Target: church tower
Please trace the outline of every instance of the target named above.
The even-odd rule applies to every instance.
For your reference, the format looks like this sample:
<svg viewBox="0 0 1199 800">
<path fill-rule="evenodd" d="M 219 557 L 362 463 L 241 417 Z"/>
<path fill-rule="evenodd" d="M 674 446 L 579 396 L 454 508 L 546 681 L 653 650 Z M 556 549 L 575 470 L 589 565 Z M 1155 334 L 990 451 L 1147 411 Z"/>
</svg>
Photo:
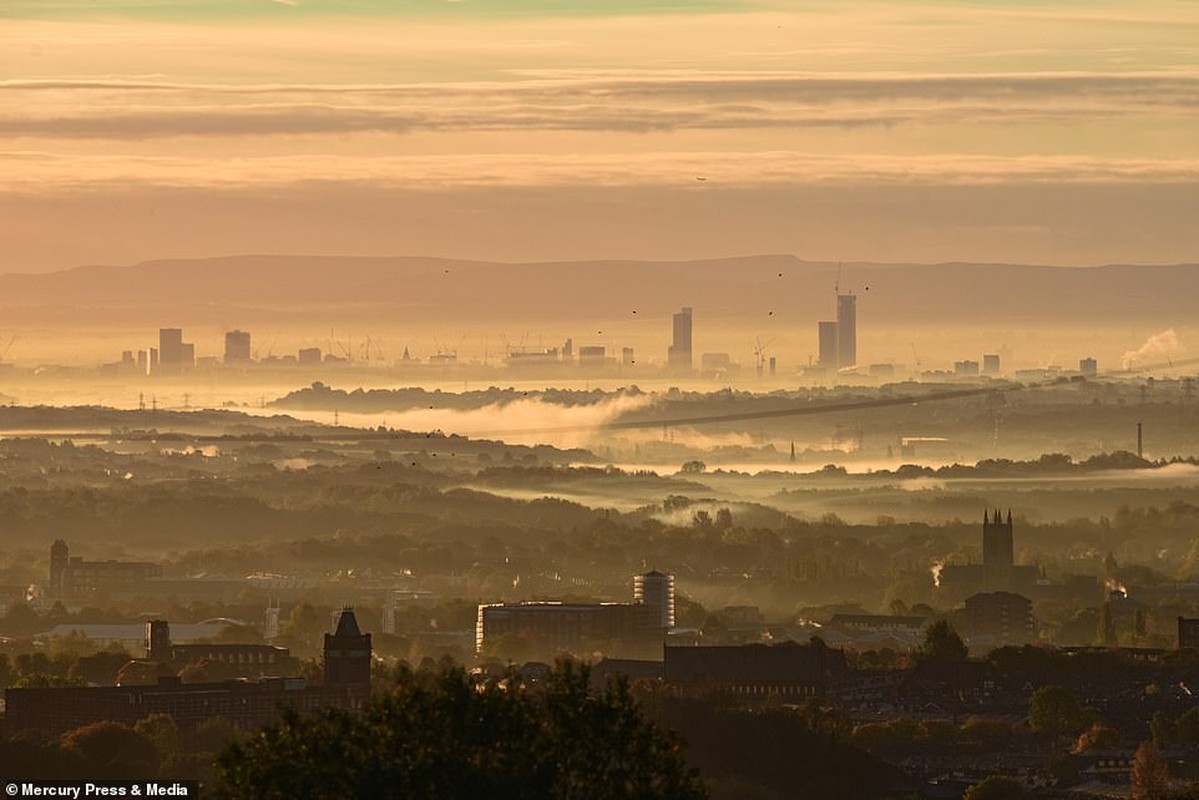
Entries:
<svg viewBox="0 0 1199 800">
<path fill-rule="evenodd" d="M 983 573 L 985 588 L 992 591 L 1010 588 L 1012 569 L 1014 563 L 1013 526 L 1010 509 L 1005 522 L 999 510 L 995 510 L 993 516 L 984 513 L 983 542 Z"/>
</svg>

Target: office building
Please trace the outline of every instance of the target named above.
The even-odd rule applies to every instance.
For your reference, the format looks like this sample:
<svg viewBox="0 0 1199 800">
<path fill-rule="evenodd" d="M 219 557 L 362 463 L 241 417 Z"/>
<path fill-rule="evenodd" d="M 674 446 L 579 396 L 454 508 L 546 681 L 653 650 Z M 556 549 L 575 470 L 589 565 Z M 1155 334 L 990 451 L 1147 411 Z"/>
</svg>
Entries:
<svg viewBox="0 0 1199 800">
<path fill-rule="evenodd" d="M 843 651 L 827 647 L 821 641 L 810 644 L 787 643 L 776 645 L 754 644 L 734 646 L 669 646 L 664 649 L 663 675 L 666 688 L 676 696 L 710 699 L 715 696 L 749 705 L 762 704 L 772 697 L 785 703 L 797 703 L 807 698 L 823 696 L 830 686 L 850 674 Z"/>
<path fill-rule="evenodd" d="M 278 673 L 289 655 L 287 648 L 266 644 L 205 642 L 184 644 L 172 642 L 169 621 L 156 619 L 146 622 L 146 660 L 167 665 L 176 671 L 190 664 L 197 664 L 207 661 L 219 663 L 242 677 L 256 677 Z"/>
<path fill-rule="evenodd" d="M 181 371 L 183 362 L 183 349 L 182 330 L 177 328 L 164 328 L 159 330 L 159 371 L 165 373 L 175 373 Z"/>
<path fill-rule="evenodd" d="M 594 369 L 601 368 L 605 365 L 606 359 L 606 346 L 581 346 L 578 350 L 578 363 L 580 367 Z"/>
<path fill-rule="evenodd" d="M 968 635 L 988 637 L 1004 644 L 1015 644 L 1031 642 L 1036 639 L 1036 624 L 1032 612 L 1032 603 L 1027 597 L 1011 592 L 998 591 L 974 594 L 965 600 L 965 628 Z"/>
<path fill-rule="evenodd" d="M 999 354 L 983 354 L 982 372 L 986 375 L 998 375 L 1001 370 L 1001 363 Z"/>
<path fill-rule="evenodd" d="M 301 348 L 298 352 L 298 362 L 302 365 L 320 365 L 322 358 L 321 348 L 313 347 L 311 348 Z"/>
<path fill-rule="evenodd" d="M 1085 377 L 1096 377 L 1098 373 L 1097 364 L 1097 360 L 1089 357 L 1080 360 L 1079 365 L 1079 372 Z"/>
<path fill-rule="evenodd" d="M 838 347 L 838 325 L 836 321 L 822 321 L 818 323 L 819 339 L 819 365 L 829 370 L 835 370 L 839 368 Z"/>
<path fill-rule="evenodd" d="M 1180 615 L 1177 619 L 1178 631 L 1178 649 L 1199 649 L 1199 618 L 1185 618 Z"/>
<path fill-rule="evenodd" d="M 837 294 L 837 340 L 838 344 L 837 363 L 840 368 L 854 367 L 857 363 L 856 330 L 856 295 L 850 294 Z"/>
<path fill-rule="evenodd" d="M 693 369 L 692 351 L 693 311 L 692 307 L 683 307 L 680 312 L 673 315 L 673 339 L 668 351 L 668 364 L 671 372 L 689 372 Z"/>
<path fill-rule="evenodd" d="M 50 597 L 79 597 L 94 594 L 102 590 L 140 584 L 152 578 L 161 577 L 162 571 L 158 564 L 146 562 L 102 561 L 86 561 L 79 557 L 70 557 L 68 545 L 60 538 L 52 544 L 50 554 L 49 589 Z"/>
<path fill-rule="evenodd" d="M 634 577 L 634 601 L 630 603 L 580 603 L 538 602 L 483 604 L 478 607 L 476 630 L 476 650 L 482 653 L 489 643 L 504 639 L 514 639 L 549 656 L 564 652 L 578 653 L 599 647 L 627 644 L 652 643 L 674 624 L 674 584 L 672 576 L 655 571 Z"/>
<path fill-rule="evenodd" d="M 701 366 L 700 370 L 705 376 L 710 377 L 726 374 L 732 370 L 733 365 L 730 354 L 726 353 L 702 353 L 700 361 Z"/>
<path fill-rule="evenodd" d="M 238 330 L 226 332 L 225 337 L 224 364 L 245 364 L 251 361 L 251 336 L 249 332 Z"/>
</svg>

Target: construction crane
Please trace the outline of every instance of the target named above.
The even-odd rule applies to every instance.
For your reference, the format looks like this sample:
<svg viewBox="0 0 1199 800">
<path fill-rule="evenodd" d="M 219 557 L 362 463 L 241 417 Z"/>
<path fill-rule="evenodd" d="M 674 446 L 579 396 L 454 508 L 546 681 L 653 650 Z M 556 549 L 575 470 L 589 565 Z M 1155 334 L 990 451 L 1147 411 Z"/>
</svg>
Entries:
<svg viewBox="0 0 1199 800">
<path fill-rule="evenodd" d="M 776 339 L 771 338 L 763 342 L 760 337 L 756 337 L 753 352 L 755 356 L 756 370 L 756 375 L 760 380 L 764 374 L 765 365 L 767 361 L 767 349 Z"/>
<path fill-rule="evenodd" d="M 13 345 L 19 337 L 15 334 L 11 336 L 0 354 L 0 363 L 5 361 Z"/>
<path fill-rule="evenodd" d="M 270 359 L 273 353 L 273 350 L 276 344 L 280 334 L 276 332 L 269 347 L 268 346 L 265 358 Z M 254 350 L 253 355 L 254 360 L 259 360 L 259 354 L 261 350 L 261 346 L 260 346 Z"/>
</svg>

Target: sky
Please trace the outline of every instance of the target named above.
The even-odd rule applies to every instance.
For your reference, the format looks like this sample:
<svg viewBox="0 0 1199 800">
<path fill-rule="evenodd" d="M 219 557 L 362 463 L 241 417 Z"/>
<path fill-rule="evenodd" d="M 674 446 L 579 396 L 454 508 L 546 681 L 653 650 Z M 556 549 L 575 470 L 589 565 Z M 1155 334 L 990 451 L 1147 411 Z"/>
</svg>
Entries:
<svg viewBox="0 0 1199 800">
<path fill-rule="evenodd" d="M 607 258 L 686 259 L 783 251 L 812 261 L 1004 261 L 1068 265 L 1199 262 L 1199 3 L 1158 1 L 954 2 L 549 0 L 4 0 L 0 13 L 0 272 L 42 272 L 84 264 L 243 253 L 425 255 L 517 261 Z"/>
</svg>

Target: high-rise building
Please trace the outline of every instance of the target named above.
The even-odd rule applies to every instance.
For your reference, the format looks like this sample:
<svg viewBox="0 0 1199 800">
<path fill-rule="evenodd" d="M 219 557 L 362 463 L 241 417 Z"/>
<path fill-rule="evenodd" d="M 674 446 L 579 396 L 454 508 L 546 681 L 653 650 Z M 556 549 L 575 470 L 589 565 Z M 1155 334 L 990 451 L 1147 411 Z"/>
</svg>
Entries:
<svg viewBox="0 0 1199 800">
<path fill-rule="evenodd" d="M 838 366 L 842 368 L 851 367 L 857 365 L 856 334 L 856 294 L 837 294 L 837 320 Z"/>
<path fill-rule="evenodd" d="M 675 619 L 674 580 L 673 576 L 656 571 L 634 576 L 634 602 L 645 605 L 649 616 L 649 624 L 653 627 L 666 629 L 674 627 Z"/>
<path fill-rule="evenodd" d="M 159 371 L 164 372 L 177 372 L 182 369 L 183 357 L 183 349 L 182 330 L 177 328 L 162 328 L 159 333 L 160 342 L 159 347 Z"/>
<path fill-rule="evenodd" d="M 581 346 L 578 350 L 578 363 L 580 367 L 594 369 L 604 367 L 606 363 L 606 347 L 602 345 L 593 345 L 589 346 Z"/>
<path fill-rule="evenodd" d="M 225 340 L 224 363 L 229 364 L 241 364 L 248 363 L 251 359 L 251 336 L 249 332 L 238 330 L 225 332 Z"/>
<path fill-rule="evenodd" d="M 476 651 L 482 653 L 491 643 L 515 636 L 541 652 L 593 650 L 596 645 L 639 648 L 647 645 L 661 653 L 661 635 L 674 625 L 674 577 L 654 571 L 634 577 L 634 602 L 580 603 L 543 602 L 481 604 L 478 608 L 476 627 Z"/>
<path fill-rule="evenodd" d="M 819 337 L 819 365 L 828 369 L 837 369 L 839 365 L 838 352 L 838 324 L 834 321 L 822 321 L 818 323 Z"/>
<path fill-rule="evenodd" d="M 181 346 L 180 351 L 180 367 L 184 369 L 190 369 L 194 367 L 196 363 L 195 354 L 195 348 L 194 343 L 183 342 Z"/>
<path fill-rule="evenodd" d="M 1096 377 L 1098 372 L 1096 359 L 1088 357 L 1080 360 L 1079 365 L 1079 372 L 1086 377 Z"/>
<path fill-rule="evenodd" d="M 1000 373 L 1001 369 L 1001 363 L 999 354 L 984 354 L 982 368 L 983 374 L 990 375 L 996 375 Z"/>
<path fill-rule="evenodd" d="M 668 353 L 668 364 L 671 371 L 678 372 L 690 372 L 692 368 L 692 345 L 693 309 L 689 307 L 683 307 L 680 312 L 673 315 L 673 338 Z"/>
</svg>

